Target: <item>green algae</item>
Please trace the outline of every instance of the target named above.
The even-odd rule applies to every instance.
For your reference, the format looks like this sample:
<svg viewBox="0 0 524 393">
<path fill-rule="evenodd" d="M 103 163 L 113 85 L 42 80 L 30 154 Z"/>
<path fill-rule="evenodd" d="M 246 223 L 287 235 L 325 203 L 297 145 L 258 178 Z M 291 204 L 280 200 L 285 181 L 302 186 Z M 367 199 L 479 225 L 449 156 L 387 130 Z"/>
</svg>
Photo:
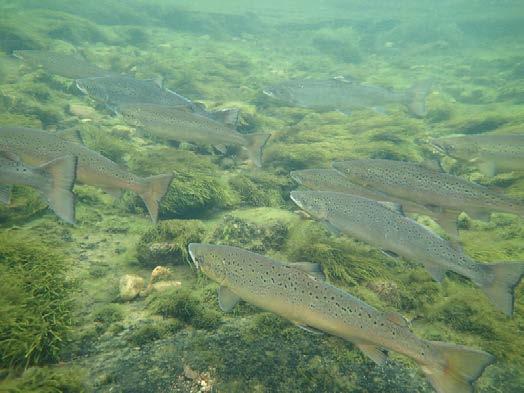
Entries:
<svg viewBox="0 0 524 393">
<path fill-rule="evenodd" d="M 0 266 L 3 283 L 1 287 L 0 306 L 2 317 L 0 323 L 0 367 L 24 367 L 58 361 L 65 342 L 72 327 L 72 284 L 65 274 L 69 261 L 60 251 L 50 249 L 35 239 L 4 233 L 0 238 Z"/>
</svg>

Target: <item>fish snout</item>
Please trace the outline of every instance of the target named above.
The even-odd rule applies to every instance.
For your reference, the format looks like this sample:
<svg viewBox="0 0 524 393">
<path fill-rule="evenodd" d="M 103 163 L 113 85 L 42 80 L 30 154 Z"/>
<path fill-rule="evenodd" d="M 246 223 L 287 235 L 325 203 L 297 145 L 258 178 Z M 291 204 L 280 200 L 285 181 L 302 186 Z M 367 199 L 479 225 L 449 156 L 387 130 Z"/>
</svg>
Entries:
<svg viewBox="0 0 524 393">
<path fill-rule="evenodd" d="M 300 185 L 302 185 L 303 184 L 300 177 L 296 171 L 291 171 L 290 173 L 290 177 L 297 183 Z"/>
<path fill-rule="evenodd" d="M 267 89 L 264 89 L 262 90 L 263 94 L 264 94 L 270 97 L 274 97 L 275 95 L 272 91 Z"/>
<path fill-rule="evenodd" d="M 199 269 L 201 266 L 203 262 L 203 257 L 199 252 L 200 248 L 200 244 L 198 243 L 190 243 L 188 246 L 188 251 L 191 259 L 196 268 Z"/>
</svg>

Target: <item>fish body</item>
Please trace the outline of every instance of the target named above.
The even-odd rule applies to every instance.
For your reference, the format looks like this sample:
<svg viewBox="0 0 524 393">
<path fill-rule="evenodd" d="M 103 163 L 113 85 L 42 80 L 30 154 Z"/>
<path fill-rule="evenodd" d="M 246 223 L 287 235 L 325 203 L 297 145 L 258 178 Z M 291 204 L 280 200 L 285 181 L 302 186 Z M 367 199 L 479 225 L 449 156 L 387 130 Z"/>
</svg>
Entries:
<svg viewBox="0 0 524 393">
<path fill-rule="evenodd" d="M 493 357 L 485 352 L 451 344 L 427 341 L 419 338 L 411 332 L 407 323 L 400 315 L 380 311 L 348 293 L 313 277 L 306 272 L 294 268 L 267 257 L 238 248 L 229 246 L 191 243 L 189 247 L 190 256 L 203 273 L 220 284 L 219 293 L 219 302 L 222 308 L 228 310 L 241 299 L 285 318 L 300 326 L 314 329 L 337 336 L 352 342 L 368 356 L 381 365 L 388 359 L 382 349 L 388 349 L 406 355 L 419 363 L 439 393 L 470 392 L 471 382 L 480 376 L 485 367 L 494 361 Z M 461 364 L 469 359 L 467 367 Z"/>
<path fill-rule="evenodd" d="M 50 73 L 59 75 L 68 78 L 73 79 L 91 77 L 98 77 L 111 74 L 111 72 L 103 69 L 93 64 L 89 63 L 84 59 L 79 56 L 69 54 L 39 50 L 17 50 L 13 52 L 14 56 L 34 66 L 41 66 Z"/>
<path fill-rule="evenodd" d="M 120 105 L 141 103 L 165 105 L 185 107 L 195 109 L 194 104 L 188 99 L 170 90 L 162 88 L 152 80 L 139 80 L 129 76 L 117 75 L 119 76 L 111 76 L 80 79 L 76 80 L 76 85 L 83 93 L 88 95 L 94 99 L 107 105 L 117 110 Z"/>
<path fill-rule="evenodd" d="M 158 218 L 158 203 L 167 191 L 173 175 L 161 175 L 144 178 L 136 176 L 109 159 L 81 144 L 64 139 L 57 135 L 42 130 L 26 128 L 6 127 L 0 129 L 0 151 L 6 151 L 18 155 L 22 161 L 30 165 L 40 165 L 51 160 L 67 155 L 78 157 L 77 174 L 77 180 L 82 183 L 100 187 L 113 194 L 122 189 L 130 190 L 139 194 L 145 203 L 154 222 Z"/>
<path fill-rule="evenodd" d="M 291 191 L 291 198 L 298 206 L 317 219 L 327 222 L 342 232 L 377 247 L 416 262 L 422 263 L 435 280 L 441 281 L 447 271 L 452 271 L 468 278 L 483 290 L 496 307 L 511 316 L 513 310 L 513 290 L 524 273 L 524 263 L 482 264 L 464 254 L 462 250 L 415 221 L 403 215 L 397 207 L 354 195 L 333 192 L 311 191 Z"/>
<path fill-rule="evenodd" d="M 74 197 L 72 190 L 75 182 L 77 161 L 76 157 L 70 156 L 60 157 L 45 163 L 37 167 L 31 167 L 20 161 L 18 157 L 6 152 L 0 152 L 0 199 L 3 203 L 8 204 L 10 199 L 10 185 L 20 185 L 31 186 L 38 190 L 47 201 L 52 210 L 63 220 L 71 224 L 75 224 Z"/>
<path fill-rule="evenodd" d="M 493 176 L 499 172 L 514 171 L 524 171 L 524 134 L 504 135 L 470 135 L 438 138 L 432 139 L 430 143 L 440 151 L 454 158 L 471 163 L 477 166 L 481 172 L 488 176 Z"/>
<path fill-rule="evenodd" d="M 500 211 L 524 216 L 524 203 L 506 196 L 502 193 L 466 180 L 460 177 L 427 168 L 415 163 L 378 159 L 364 159 L 332 163 L 334 168 L 341 172 L 352 181 L 364 187 L 370 188 L 399 199 L 406 200 L 425 206 L 437 212 L 441 209 L 457 213 L 463 211 L 475 218 L 483 218 L 492 211 Z"/>
<path fill-rule="evenodd" d="M 227 145 L 238 146 L 246 150 L 251 161 L 257 166 L 261 166 L 262 151 L 270 135 L 266 134 L 241 134 L 231 127 L 209 118 L 184 109 L 164 105 L 144 104 L 127 104 L 120 107 L 121 114 L 128 123 L 142 127 L 152 134 L 164 139 L 208 145 L 221 146 Z"/>
<path fill-rule="evenodd" d="M 432 211 L 419 204 L 404 200 L 398 199 L 377 191 L 364 187 L 352 182 L 344 175 L 340 172 L 334 169 L 306 169 L 304 170 L 291 171 L 290 175 L 295 181 L 313 191 L 327 191 L 347 193 L 381 201 L 386 201 L 400 204 L 404 212 L 409 213 L 414 213 L 427 215 L 431 215 Z"/>
<path fill-rule="evenodd" d="M 399 104 L 406 105 L 412 114 L 423 117 L 426 113 L 425 100 L 429 90 L 429 83 L 416 85 L 404 92 L 394 92 L 379 86 L 366 85 L 355 81 L 342 78 L 332 78 L 323 80 L 310 79 L 298 80 L 290 80 L 265 88 L 264 93 L 272 97 L 285 102 L 290 105 L 323 110 L 338 110 L 344 112 L 349 112 L 355 109 L 369 108 L 377 110 L 391 104 Z"/>
</svg>

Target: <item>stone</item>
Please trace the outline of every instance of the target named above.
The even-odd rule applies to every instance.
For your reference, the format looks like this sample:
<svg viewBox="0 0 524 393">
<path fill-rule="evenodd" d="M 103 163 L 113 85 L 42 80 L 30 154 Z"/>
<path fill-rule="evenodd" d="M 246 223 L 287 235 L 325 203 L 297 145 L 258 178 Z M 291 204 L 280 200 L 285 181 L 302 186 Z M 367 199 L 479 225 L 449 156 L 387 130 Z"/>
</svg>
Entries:
<svg viewBox="0 0 524 393">
<path fill-rule="evenodd" d="M 119 283 L 119 290 L 120 298 L 125 301 L 130 301 L 137 297 L 140 293 L 144 286 L 144 279 L 139 276 L 131 274 L 127 274 L 122 276 Z"/>
</svg>

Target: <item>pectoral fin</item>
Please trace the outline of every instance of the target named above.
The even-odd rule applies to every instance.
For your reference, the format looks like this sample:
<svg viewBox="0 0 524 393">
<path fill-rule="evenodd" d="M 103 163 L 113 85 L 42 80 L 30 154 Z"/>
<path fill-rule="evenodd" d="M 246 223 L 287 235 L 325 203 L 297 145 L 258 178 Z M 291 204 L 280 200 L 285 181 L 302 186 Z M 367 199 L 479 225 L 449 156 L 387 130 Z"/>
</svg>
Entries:
<svg viewBox="0 0 524 393">
<path fill-rule="evenodd" d="M 218 289 L 218 297 L 219 305 L 222 311 L 226 312 L 230 312 L 238 303 L 240 301 L 240 297 L 224 286 L 220 286 Z"/>
<path fill-rule="evenodd" d="M 103 190 L 110 195 L 117 199 L 121 197 L 123 192 L 122 191 L 121 189 L 116 188 L 104 187 Z"/>
<path fill-rule="evenodd" d="M 386 318 L 390 321 L 400 326 L 405 327 L 409 327 L 409 323 L 406 318 L 401 315 L 401 314 L 394 312 L 390 312 L 386 313 Z"/>
<path fill-rule="evenodd" d="M 341 231 L 335 226 L 329 222 L 327 221 L 322 221 L 323 226 L 331 233 L 338 236 L 339 235 L 341 234 Z"/>
<path fill-rule="evenodd" d="M 357 346 L 361 351 L 378 365 L 384 365 L 387 360 L 387 355 L 382 349 L 378 347 L 373 345 L 363 344 L 357 344 Z"/>
<path fill-rule="evenodd" d="M 453 239 L 459 239 L 459 235 L 457 225 L 457 213 L 453 211 L 446 210 L 442 210 L 438 211 L 432 210 L 434 212 L 433 216 L 437 222 L 446 233 Z"/>
<path fill-rule="evenodd" d="M 314 278 L 323 281 L 325 280 L 325 276 L 322 271 L 321 265 L 317 263 L 307 262 L 298 262 L 294 263 L 290 263 L 289 266 L 296 269 L 301 270 L 307 273 Z"/>
<path fill-rule="evenodd" d="M 438 264 L 431 263 L 427 262 L 429 263 L 424 263 L 424 266 L 433 279 L 438 282 L 441 282 L 444 278 L 447 270 L 441 266 L 437 265 Z"/>
<path fill-rule="evenodd" d="M 391 258 L 397 259 L 398 257 L 399 259 L 399 255 L 391 251 L 387 250 L 381 250 L 382 253 L 387 256 Z"/>
<path fill-rule="evenodd" d="M 6 205 L 8 205 L 10 202 L 11 186 L 9 185 L 0 185 L 0 202 Z"/>
<path fill-rule="evenodd" d="M 480 172 L 486 176 L 492 177 L 496 175 L 496 166 L 494 162 L 493 161 L 489 161 L 487 162 L 481 162 L 477 163 L 477 166 Z"/>
<path fill-rule="evenodd" d="M 486 221 L 490 221 L 490 212 L 482 209 L 469 208 L 465 211 L 470 217 L 476 220 Z"/>
<path fill-rule="evenodd" d="M 226 154 L 227 152 L 227 146 L 223 145 L 224 144 L 220 144 L 218 145 L 214 145 L 214 146 L 217 150 L 218 151 L 223 154 Z"/>
</svg>

